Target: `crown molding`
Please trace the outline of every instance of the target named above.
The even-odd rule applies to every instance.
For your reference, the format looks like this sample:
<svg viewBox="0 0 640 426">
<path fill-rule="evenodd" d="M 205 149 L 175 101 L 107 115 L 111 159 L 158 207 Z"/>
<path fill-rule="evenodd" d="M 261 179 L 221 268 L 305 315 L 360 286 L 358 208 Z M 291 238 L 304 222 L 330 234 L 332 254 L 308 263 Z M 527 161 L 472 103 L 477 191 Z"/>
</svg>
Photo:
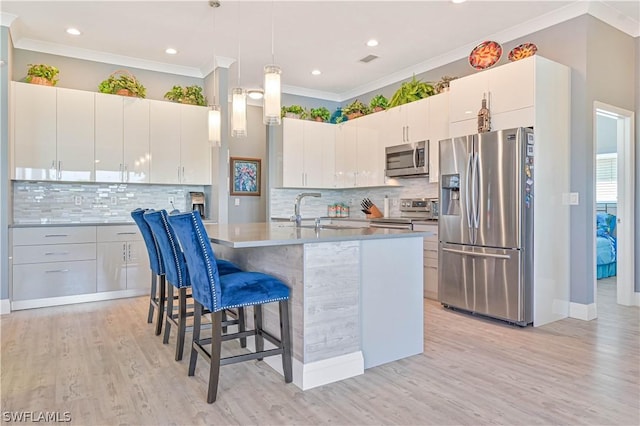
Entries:
<svg viewBox="0 0 640 426">
<path fill-rule="evenodd" d="M 604 2 L 599 1 L 597 2 L 590 2 L 588 8 L 588 14 L 633 37 L 636 38 L 640 36 L 640 23 L 629 17 L 620 13 L 620 12 Z"/>
<path fill-rule="evenodd" d="M 210 60 L 200 67 L 200 71 L 202 75 L 206 77 L 210 74 L 217 68 L 229 68 L 232 64 L 236 62 L 236 58 L 225 57 L 219 56 L 215 56 Z"/>
<path fill-rule="evenodd" d="M 110 54 L 93 50 L 72 47 L 46 42 L 23 38 L 13 44 L 15 48 L 22 49 L 86 60 L 154 71 L 158 72 L 175 74 L 192 77 L 203 78 L 203 76 L 198 68 L 180 66 L 135 58 L 127 56 Z"/>
<path fill-rule="evenodd" d="M 9 27 L 10 27 L 12 23 L 17 17 L 17 15 L 10 14 L 5 12 L 0 12 L 0 26 Z"/>
<path fill-rule="evenodd" d="M 288 94 L 308 97 L 338 102 L 342 102 L 345 98 L 339 94 L 312 89 L 302 87 L 286 85 L 282 85 L 281 91 Z"/>
</svg>

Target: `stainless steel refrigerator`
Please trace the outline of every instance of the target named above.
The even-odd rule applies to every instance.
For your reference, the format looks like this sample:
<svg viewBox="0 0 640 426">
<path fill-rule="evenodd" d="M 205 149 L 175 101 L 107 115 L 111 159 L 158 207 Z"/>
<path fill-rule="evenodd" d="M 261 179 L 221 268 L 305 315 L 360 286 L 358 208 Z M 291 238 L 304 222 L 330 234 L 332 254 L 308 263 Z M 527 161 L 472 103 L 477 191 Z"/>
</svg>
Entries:
<svg viewBox="0 0 640 426">
<path fill-rule="evenodd" d="M 533 129 L 517 128 L 443 140 L 439 141 L 440 181 L 439 253 L 439 298 L 442 305 L 508 321 L 523 326 L 533 322 L 533 206 L 534 184 Z"/>
</svg>

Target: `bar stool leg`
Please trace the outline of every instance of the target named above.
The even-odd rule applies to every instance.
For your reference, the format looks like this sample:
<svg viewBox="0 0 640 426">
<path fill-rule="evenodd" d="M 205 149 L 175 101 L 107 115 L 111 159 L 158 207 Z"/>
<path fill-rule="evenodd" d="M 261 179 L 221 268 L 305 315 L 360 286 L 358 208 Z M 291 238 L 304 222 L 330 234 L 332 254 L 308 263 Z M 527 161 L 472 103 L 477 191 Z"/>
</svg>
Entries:
<svg viewBox="0 0 640 426">
<path fill-rule="evenodd" d="M 222 319 L 222 315 L 221 311 L 211 313 L 212 324 L 211 331 L 212 331 L 211 346 L 210 368 L 209 375 L 209 381 L 207 397 L 207 402 L 212 403 L 216 401 L 219 377 L 221 350 L 222 332 L 221 327 Z"/>
<path fill-rule="evenodd" d="M 154 314 L 154 308 L 157 303 L 157 278 L 156 274 L 152 272 L 151 277 L 150 299 L 149 304 L 149 309 L 148 314 L 147 323 L 152 323 Z"/>
<path fill-rule="evenodd" d="M 171 321 L 173 313 L 174 290 L 174 286 L 170 283 L 168 283 L 168 291 L 166 303 L 167 307 L 166 306 L 165 319 L 165 327 L 163 340 L 163 344 L 167 344 L 169 340 L 171 329 Z"/>
<path fill-rule="evenodd" d="M 242 332 L 246 331 L 245 314 L 244 309 L 243 307 L 239 307 L 238 309 L 237 307 L 238 325 L 238 332 Z M 242 337 L 241 339 L 240 337 L 240 343 L 242 348 L 246 348 L 247 340 L 246 342 L 246 337 Z"/>
<path fill-rule="evenodd" d="M 184 345 L 186 329 L 186 322 L 187 318 L 186 307 L 186 287 L 178 288 L 179 296 L 178 319 L 178 333 L 177 338 L 175 360 L 178 361 L 182 360 L 183 354 Z"/>
<path fill-rule="evenodd" d="M 253 305 L 254 313 L 254 322 L 256 334 L 255 335 L 255 342 L 256 352 L 260 352 L 264 351 L 264 339 L 262 333 L 263 324 L 262 323 L 263 318 L 262 311 L 262 305 Z M 258 358 L 260 361 L 264 358 Z"/>
<path fill-rule="evenodd" d="M 164 316 L 166 299 L 166 278 L 164 274 L 160 276 L 159 290 L 160 296 L 159 294 L 158 307 L 158 314 L 156 326 L 155 335 L 160 335 L 162 330 L 162 324 L 164 320 Z"/>
<path fill-rule="evenodd" d="M 292 371 L 291 348 L 291 339 L 290 337 L 288 300 L 281 300 L 279 303 L 280 329 L 280 340 L 283 348 L 282 361 L 284 377 L 286 383 L 292 383 Z"/>
<path fill-rule="evenodd" d="M 203 308 L 201 304 L 194 300 L 194 320 L 192 338 L 191 352 L 188 372 L 188 376 L 193 376 L 195 371 L 196 364 L 197 362 L 198 352 L 196 348 L 200 343 L 201 322 L 202 310 Z"/>
</svg>

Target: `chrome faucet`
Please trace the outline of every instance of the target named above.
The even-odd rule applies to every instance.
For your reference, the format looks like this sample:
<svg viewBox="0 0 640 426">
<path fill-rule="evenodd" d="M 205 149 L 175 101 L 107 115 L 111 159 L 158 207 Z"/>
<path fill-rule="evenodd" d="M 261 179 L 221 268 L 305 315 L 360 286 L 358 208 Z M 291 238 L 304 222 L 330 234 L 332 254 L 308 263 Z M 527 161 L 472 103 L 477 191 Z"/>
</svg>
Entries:
<svg viewBox="0 0 640 426">
<path fill-rule="evenodd" d="M 302 224 L 301 223 L 302 218 L 300 214 L 300 203 L 302 199 L 303 198 L 308 196 L 311 197 L 320 197 L 323 195 L 320 193 L 316 192 L 314 193 L 300 193 L 296 196 L 294 208 L 294 216 L 292 216 L 291 220 L 295 222 L 298 227 Z"/>
</svg>

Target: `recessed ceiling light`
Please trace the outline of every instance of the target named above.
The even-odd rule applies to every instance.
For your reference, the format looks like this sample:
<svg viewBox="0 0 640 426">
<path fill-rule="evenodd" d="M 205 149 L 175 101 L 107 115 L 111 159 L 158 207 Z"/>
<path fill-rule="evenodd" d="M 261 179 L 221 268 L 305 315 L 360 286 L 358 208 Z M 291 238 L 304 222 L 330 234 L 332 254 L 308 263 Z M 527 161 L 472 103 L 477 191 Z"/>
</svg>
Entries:
<svg viewBox="0 0 640 426">
<path fill-rule="evenodd" d="M 165 51 L 165 53 L 172 55 L 173 55 L 177 54 L 177 50 L 173 48 L 167 48 Z"/>
<path fill-rule="evenodd" d="M 315 76 L 322 74 L 321 73 L 321 71 L 317 69 L 313 70 L 312 70 L 311 74 Z"/>
<path fill-rule="evenodd" d="M 247 91 L 247 94 L 251 99 L 258 100 L 263 98 L 263 91 L 259 89 L 252 89 Z"/>
<path fill-rule="evenodd" d="M 69 28 L 65 31 L 69 34 L 72 35 L 76 35 L 76 36 L 81 34 L 81 33 L 78 29 L 74 28 Z"/>
<path fill-rule="evenodd" d="M 465 0 L 451 0 L 452 3 L 457 4 L 463 3 L 467 1 Z"/>
<path fill-rule="evenodd" d="M 368 40 L 366 44 L 370 47 L 374 47 L 378 45 L 379 44 L 377 40 L 373 39 L 369 40 Z"/>
</svg>

